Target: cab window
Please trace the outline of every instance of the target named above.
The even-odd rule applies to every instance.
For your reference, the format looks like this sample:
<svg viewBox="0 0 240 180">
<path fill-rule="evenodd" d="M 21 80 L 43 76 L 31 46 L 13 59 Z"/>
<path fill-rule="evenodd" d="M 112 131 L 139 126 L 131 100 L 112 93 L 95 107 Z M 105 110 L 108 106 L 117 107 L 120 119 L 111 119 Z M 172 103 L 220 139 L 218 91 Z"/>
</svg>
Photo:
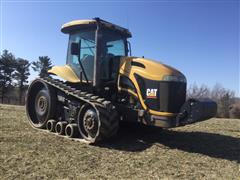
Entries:
<svg viewBox="0 0 240 180">
<path fill-rule="evenodd" d="M 83 71 L 78 61 L 78 56 L 74 55 L 71 54 L 71 48 L 70 50 L 71 44 L 72 43 L 79 43 L 80 46 L 79 51 L 80 56 L 80 60 L 82 64 L 86 74 L 89 81 L 92 81 L 93 77 L 94 58 L 95 54 L 95 50 L 96 46 L 95 41 L 95 31 L 87 31 L 89 32 L 84 32 L 72 34 L 70 36 L 68 50 L 67 60 L 67 64 L 71 66 L 71 67 L 78 76 L 80 76 L 80 72 Z M 82 76 L 83 80 L 85 80 L 85 78 L 86 77 Z"/>
<path fill-rule="evenodd" d="M 126 38 L 117 33 L 110 31 L 106 30 L 102 32 L 103 34 L 102 44 L 101 59 L 101 79 L 103 80 L 107 80 L 107 81 L 116 79 L 117 74 L 118 76 L 118 72 L 120 57 L 122 56 L 126 56 Z"/>
</svg>

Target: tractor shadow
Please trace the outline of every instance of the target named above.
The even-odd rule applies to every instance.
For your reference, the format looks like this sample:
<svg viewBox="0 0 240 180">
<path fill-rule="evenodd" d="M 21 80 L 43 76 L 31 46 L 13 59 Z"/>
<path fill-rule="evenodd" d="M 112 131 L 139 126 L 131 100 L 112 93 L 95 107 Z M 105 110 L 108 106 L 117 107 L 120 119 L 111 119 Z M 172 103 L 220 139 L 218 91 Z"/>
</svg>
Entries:
<svg viewBox="0 0 240 180">
<path fill-rule="evenodd" d="M 117 150 L 134 152 L 143 151 L 148 148 L 155 144 L 161 148 L 165 148 L 176 149 L 192 153 L 197 153 L 205 155 L 216 158 L 226 159 L 227 160 L 240 162 L 240 158 L 239 154 L 240 150 L 240 139 L 234 137 L 223 135 L 204 132 L 183 132 L 172 130 L 168 130 L 155 127 L 151 127 L 137 124 L 121 124 L 120 130 L 115 138 L 110 141 L 97 145 L 99 146 Z"/>
</svg>

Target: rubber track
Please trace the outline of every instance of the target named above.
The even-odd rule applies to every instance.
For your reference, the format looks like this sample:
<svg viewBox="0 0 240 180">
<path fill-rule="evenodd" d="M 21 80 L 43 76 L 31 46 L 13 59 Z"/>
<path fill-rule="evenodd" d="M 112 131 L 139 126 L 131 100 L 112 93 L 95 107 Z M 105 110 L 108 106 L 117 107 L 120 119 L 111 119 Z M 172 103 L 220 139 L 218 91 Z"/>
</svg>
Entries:
<svg viewBox="0 0 240 180">
<path fill-rule="evenodd" d="M 80 100 L 90 104 L 95 107 L 99 106 L 103 108 L 100 109 L 104 109 L 109 112 L 113 109 L 114 109 L 114 107 L 110 101 L 105 100 L 105 98 L 102 98 L 93 94 L 89 93 L 85 91 L 77 90 L 74 88 L 68 85 L 62 81 L 57 79 L 54 79 L 49 76 L 44 78 L 38 78 L 42 81 L 54 87 L 68 95 L 70 95 Z"/>
<path fill-rule="evenodd" d="M 113 125 L 113 131 L 116 131 L 118 125 L 117 120 L 115 124 L 116 112 L 115 108 L 112 104 L 111 101 L 107 101 L 106 99 L 85 91 L 77 90 L 74 88 L 68 85 L 62 81 L 57 79 L 54 79 L 50 77 L 50 76 L 42 78 L 38 78 L 38 79 L 55 88 L 61 91 L 66 94 L 66 95 L 71 96 L 77 99 L 81 102 L 84 102 L 89 104 L 94 107 L 98 110 L 100 118 L 104 117 L 105 124 L 106 123 L 110 125 L 110 126 Z M 53 133 L 48 131 L 44 129 L 42 129 L 43 132 L 47 132 L 55 135 L 82 142 L 89 143 L 89 142 L 81 138 L 69 138 L 63 135 L 58 135 L 57 133 Z M 112 132 L 106 136 L 103 133 L 99 138 L 99 140 L 103 139 L 108 136 L 110 136 L 116 132 Z M 40 129 L 36 128 L 34 128 L 38 130 Z M 109 122 L 106 121 L 110 120 L 109 121 Z"/>
</svg>

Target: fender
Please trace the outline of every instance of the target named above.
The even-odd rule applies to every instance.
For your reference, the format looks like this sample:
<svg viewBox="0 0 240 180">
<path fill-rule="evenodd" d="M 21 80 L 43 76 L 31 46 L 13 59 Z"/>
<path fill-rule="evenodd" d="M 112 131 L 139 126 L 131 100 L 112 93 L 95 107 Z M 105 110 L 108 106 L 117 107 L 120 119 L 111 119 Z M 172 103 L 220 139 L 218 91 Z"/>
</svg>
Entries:
<svg viewBox="0 0 240 180">
<path fill-rule="evenodd" d="M 79 78 L 71 68 L 69 65 L 64 65 L 66 66 L 56 66 L 52 67 L 49 71 L 48 69 L 48 73 L 53 74 L 60 77 L 65 80 L 72 83 L 79 83 L 80 81 L 80 79 Z"/>
</svg>

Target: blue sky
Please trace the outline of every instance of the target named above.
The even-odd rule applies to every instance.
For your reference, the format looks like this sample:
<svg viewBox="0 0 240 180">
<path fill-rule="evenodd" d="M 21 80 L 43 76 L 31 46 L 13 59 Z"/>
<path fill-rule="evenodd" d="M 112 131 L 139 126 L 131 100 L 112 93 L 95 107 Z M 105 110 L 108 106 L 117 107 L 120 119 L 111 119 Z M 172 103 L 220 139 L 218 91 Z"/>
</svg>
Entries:
<svg viewBox="0 0 240 180">
<path fill-rule="evenodd" d="M 239 1 L 229 0 L 224 1 L 222 0 L 217 1 L 211 0 L 202 1 L 196 0 L 188 1 L 117 1 L 113 2 L 109 1 L 19 1 L 11 1 L 3 0 L 1 3 L 1 50 L 8 49 L 17 57 L 25 58 L 31 61 L 37 60 L 39 56 L 49 55 L 55 65 L 65 65 L 68 36 L 60 32 L 61 25 L 69 21 L 77 19 L 90 19 L 94 17 L 98 17 L 125 27 L 129 28 L 133 35 L 130 41 L 132 45 L 132 51 L 134 56 L 143 56 L 163 62 L 172 66 L 180 70 L 186 75 L 189 85 L 194 83 L 199 84 L 205 84 L 211 87 L 218 83 L 222 84 L 225 87 L 235 91 L 238 96 L 240 96 L 239 69 Z M 36 73 L 32 73 L 31 80 L 35 77 Z"/>
</svg>

